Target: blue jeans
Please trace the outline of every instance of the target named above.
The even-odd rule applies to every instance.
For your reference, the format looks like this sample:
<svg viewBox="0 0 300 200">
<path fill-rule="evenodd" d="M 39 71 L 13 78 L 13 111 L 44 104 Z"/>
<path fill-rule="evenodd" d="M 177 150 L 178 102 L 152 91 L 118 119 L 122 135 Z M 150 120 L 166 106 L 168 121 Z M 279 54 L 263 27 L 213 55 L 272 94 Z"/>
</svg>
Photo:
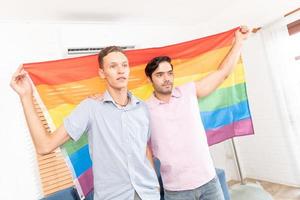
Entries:
<svg viewBox="0 0 300 200">
<path fill-rule="evenodd" d="M 167 200 L 224 200 L 224 196 L 222 191 L 221 186 L 217 177 L 216 177 L 207 183 L 197 188 L 192 190 L 176 191 L 172 191 L 164 190 L 164 199 Z"/>
</svg>

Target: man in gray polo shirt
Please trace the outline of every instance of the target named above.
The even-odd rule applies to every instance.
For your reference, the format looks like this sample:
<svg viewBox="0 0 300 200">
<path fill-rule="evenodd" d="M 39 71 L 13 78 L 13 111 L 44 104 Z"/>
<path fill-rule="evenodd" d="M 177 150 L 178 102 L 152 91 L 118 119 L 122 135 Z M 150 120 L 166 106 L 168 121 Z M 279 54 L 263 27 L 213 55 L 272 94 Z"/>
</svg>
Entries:
<svg viewBox="0 0 300 200">
<path fill-rule="evenodd" d="M 36 149 L 39 154 L 46 154 L 52 151 L 69 139 L 78 140 L 83 132 L 87 131 L 90 152 L 93 163 L 94 185 L 94 200 L 131 200 L 135 199 L 150 200 L 159 200 L 159 186 L 155 172 L 150 162 L 151 158 L 150 152 L 147 147 L 149 136 L 149 115 L 145 104 L 130 93 L 127 88 L 130 69 L 127 58 L 121 48 L 112 46 L 106 48 L 99 53 L 99 73 L 100 77 L 106 80 L 107 90 L 100 101 L 98 100 L 88 99 L 81 102 L 76 108 L 64 121 L 63 125 L 58 128 L 53 134 L 47 134 L 34 108 L 32 96 L 32 88 L 25 71 L 20 67 L 13 76 L 11 82 L 11 87 L 17 92 L 20 97 L 31 136 L 35 145 Z"/>
</svg>

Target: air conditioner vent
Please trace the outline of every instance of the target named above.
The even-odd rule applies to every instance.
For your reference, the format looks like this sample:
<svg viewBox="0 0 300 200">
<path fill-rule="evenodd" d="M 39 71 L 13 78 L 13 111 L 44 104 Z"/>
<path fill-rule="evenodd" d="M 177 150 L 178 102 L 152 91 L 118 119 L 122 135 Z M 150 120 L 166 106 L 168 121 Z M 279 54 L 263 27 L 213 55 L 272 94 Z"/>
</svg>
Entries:
<svg viewBox="0 0 300 200">
<path fill-rule="evenodd" d="M 94 54 L 99 52 L 104 48 L 106 47 L 82 47 L 80 48 L 70 48 L 66 49 L 68 50 L 68 55 L 79 54 Z M 120 46 L 121 48 L 125 50 L 128 49 L 133 49 L 136 47 L 133 45 L 129 45 L 125 46 Z"/>
</svg>

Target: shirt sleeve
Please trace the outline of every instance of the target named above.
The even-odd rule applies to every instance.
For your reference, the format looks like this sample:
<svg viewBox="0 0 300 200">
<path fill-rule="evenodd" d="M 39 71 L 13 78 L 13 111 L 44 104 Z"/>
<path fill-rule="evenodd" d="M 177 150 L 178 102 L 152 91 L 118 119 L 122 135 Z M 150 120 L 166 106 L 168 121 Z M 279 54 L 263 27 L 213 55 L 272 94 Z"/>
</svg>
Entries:
<svg viewBox="0 0 300 200">
<path fill-rule="evenodd" d="M 91 100 L 89 99 L 82 101 L 71 113 L 69 116 L 64 119 L 64 126 L 67 132 L 72 139 L 76 141 L 81 137 L 84 132 L 88 130 L 90 120 Z"/>
<path fill-rule="evenodd" d="M 197 99 L 196 86 L 195 82 L 190 82 L 188 83 L 187 83 L 179 87 L 179 88 L 183 94 L 194 97 L 196 97 Z"/>
</svg>

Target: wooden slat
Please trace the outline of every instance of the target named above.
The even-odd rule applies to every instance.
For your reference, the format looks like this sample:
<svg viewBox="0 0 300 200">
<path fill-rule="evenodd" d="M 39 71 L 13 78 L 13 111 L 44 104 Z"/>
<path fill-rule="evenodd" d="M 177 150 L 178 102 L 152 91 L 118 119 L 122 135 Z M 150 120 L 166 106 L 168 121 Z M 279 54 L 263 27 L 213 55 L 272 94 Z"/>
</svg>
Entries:
<svg viewBox="0 0 300 200">
<path fill-rule="evenodd" d="M 60 168 L 64 168 L 65 164 L 66 163 L 62 163 L 55 165 L 55 164 L 49 168 L 40 168 L 41 174 L 52 171 L 52 170 L 56 170 Z"/>
<path fill-rule="evenodd" d="M 57 180 L 61 178 L 67 177 L 71 177 L 73 175 L 69 172 L 71 171 L 64 171 L 62 172 L 53 174 L 53 175 L 45 177 L 43 177 L 42 182 L 42 183 L 54 180 Z"/>
<path fill-rule="evenodd" d="M 63 160 L 58 160 L 54 159 L 56 160 L 52 160 L 52 162 L 49 162 L 45 164 L 39 164 L 40 170 L 41 170 L 45 169 L 59 166 L 65 164 L 65 161 Z"/>
<path fill-rule="evenodd" d="M 56 155 L 57 157 L 57 152 L 53 152 L 51 153 L 50 153 L 46 155 L 41 155 L 37 154 L 37 157 L 39 161 L 42 160 L 43 160 L 55 157 Z"/>
<path fill-rule="evenodd" d="M 70 170 L 66 168 L 59 168 L 57 169 L 53 171 L 54 170 L 47 172 L 42 172 L 41 175 L 40 174 L 42 180 L 45 178 L 52 177 L 50 176 L 55 176 L 57 174 L 68 172 L 71 174 Z"/>
<path fill-rule="evenodd" d="M 43 117 L 45 116 L 41 116 L 40 118 L 39 116 L 40 120 L 45 121 L 47 120 Z"/>
<path fill-rule="evenodd" d="M 43 190 L 45 196 L 51 195 L 52 194 L 58 191 L 69 188 L 70 187 L 74 186 L 74 185 L 73 183 L 69 183 L 67 184 L 66 184 L 59 186 L 56 187 L 51 189 Z"/>
<path fill-rule="evenodd" d="M 40 113 L 37 113 L 39 117 L 44 117 L 44 115 L 41 111 Z"/>
<path fill-rule="evenodd" d="M 42 187 L 43 192 L 45 196 L 47 196 L 58 191 L 65 189 L 74 185 L 71 172 L 67 166 L 65 161 L 60 151 L 56 151 L 45 155 L 37 155 L 37 157 L 39 168 Z M 35 99 L 34 100 L 34 105 L 37 113 L 43 125 L 47 133 L 51 134 L 51 130 L 43 113 L 40 107 Z"/>
<path fill-rule="evenodd" d="M 49 179 L 46 181 L 42 182 L 45 187 L 54 185 L 58 185 L 58 183 L 65 182 L 69 183 L 69 180 L 70 176 L 58 176 L 54 179 Z"/>
<path fill-rule="evenodd" d="M 63 160 L 65 159 L 61 156 L 63 155 L 56 154 L 55 157 L 51 157 L 47 159 L 42 159 L 39 161 L 39 165 L 48 164 L 46 163 L 52 162 L 56 160 Z"/>
<path fill-rule="evenodd" d="M 53 184 L 48 183 L 44 183 L 44 189 L 45 191 L 56 188 L 57 187 L 59 187 L 70 183 L 70 180 L 62 180 L 64 181 L 60 181 Z"/>
</svg>

